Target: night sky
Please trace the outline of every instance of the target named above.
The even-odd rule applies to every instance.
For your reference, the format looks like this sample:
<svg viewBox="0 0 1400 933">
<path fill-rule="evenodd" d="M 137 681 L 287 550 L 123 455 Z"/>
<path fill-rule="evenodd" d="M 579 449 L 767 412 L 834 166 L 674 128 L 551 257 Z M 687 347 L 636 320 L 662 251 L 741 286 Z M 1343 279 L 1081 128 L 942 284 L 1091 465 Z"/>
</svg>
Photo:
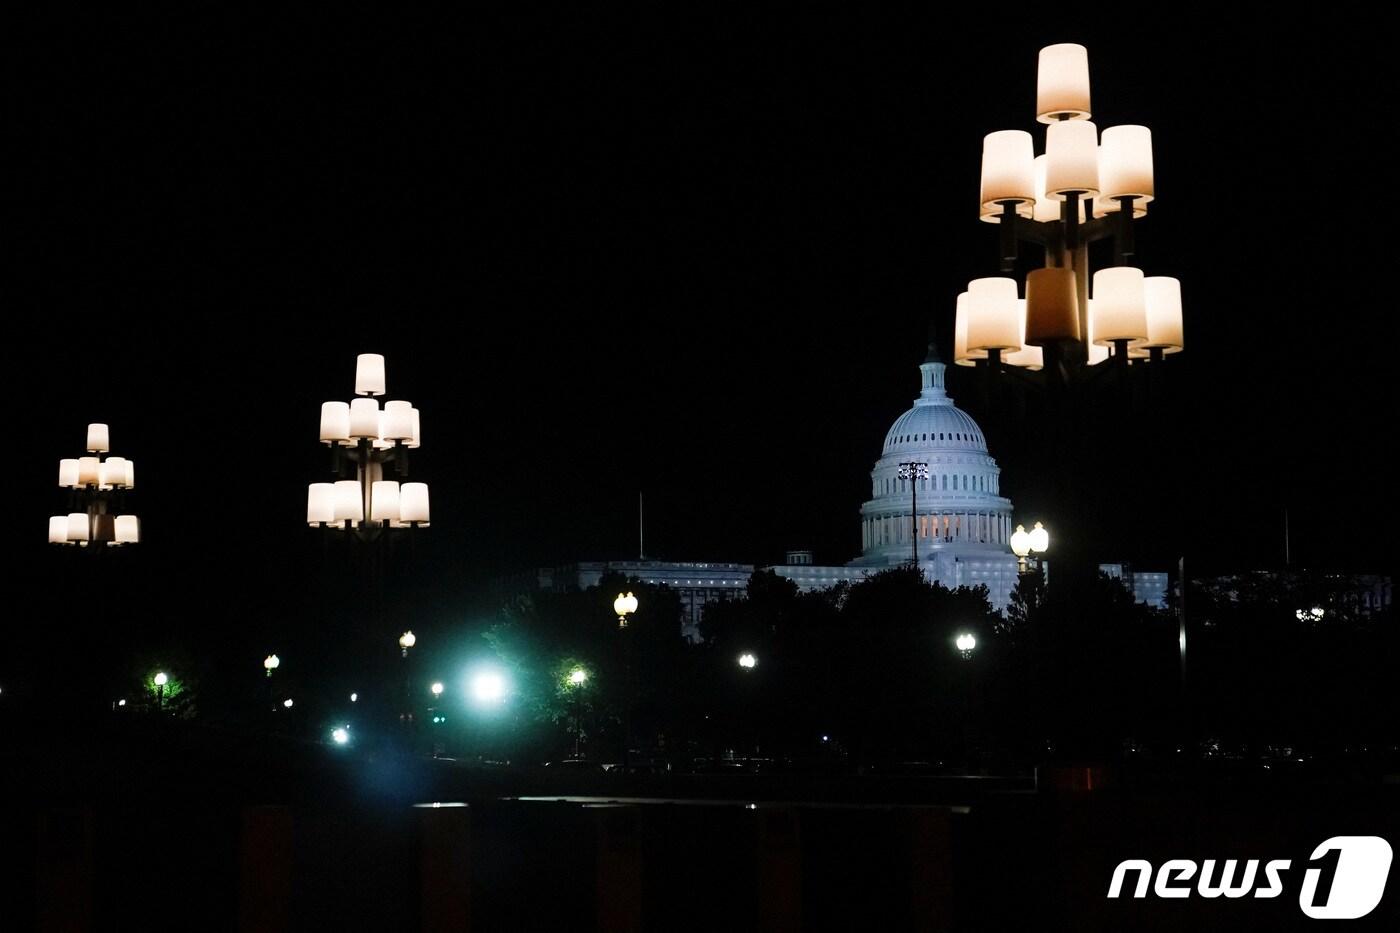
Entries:
<svg viewBox="0 0 1400 933">
<path fill-rule="evenodd" d="M 1182 23 L 1023 24 L 1011 16 L 962 29 L 931 14 L 919 19 L 458 20 L 315 18 L 259 21 L 184 9 L 48 23 L 9 67 L 4 221 L 10 256 L 6 303 L 18 512 L 6 525 L 20 578 L 81 587 L 86 564 L 44 547 L 45 516 L 65 510 L 55 480 L 58 458 L 79 455 L 88 421 L 110 422 L 115 453 L 136 459 L 144 544 L 119 558 L 141 614 L 253 628 L 311 616 L 334 576 L 303 519 L 307 483 L 331 478 L 316 434 L 320 402 L 352 397 L 355 353 L 387 355 L 389 393 L 422 409 L 424 440 L 411 477 L 431 483 L 434 527 L 421 535 L 405 585 L 440 620 L 492 580 L 529 567 L 636 555 L 636 491 L 646 490 L 649 557 L 772 563 L 797 546 L 835 564 L 859 552 L 858 512 L 887 427 L 914 398 L 929 318 L 950 345 L 955 297 L 969 279 L 996 273 L 996 232 L 975 218 L 981 137 L 1001 128 L 1033 130 L 1036 50 L 1057 41 L 1088 45 L 1097 125 L 1144 123 L 1153 130 L 1158 198 L 1137 230 L 1142 268 L 1183 280 L 1188 351 L 1171 361 L 1171 397 L 1125 455 L 1105 414 L 1102 463 L 1133 470 L 1097 497 L 1103 557 L 1163 570 L 1183 552 L 1202 569 L 1278 566 L 1287 505 L 1296 565 L 1392 571 L 1394 289 L 1383 237 L 1395 172 L 1389 55 L 1359 22 Z M 1055 511 L 1044 456 L 1014 414 L 980 409 L 971 374 L 956 372 L 951 392 L 986 427 L 1020 517 L 1053 516 L 1057 535 L 1075 535 L 1077 516 Z M 62 624 L 79 608 L 54 595 L 40 617 Z"/>
</svg>

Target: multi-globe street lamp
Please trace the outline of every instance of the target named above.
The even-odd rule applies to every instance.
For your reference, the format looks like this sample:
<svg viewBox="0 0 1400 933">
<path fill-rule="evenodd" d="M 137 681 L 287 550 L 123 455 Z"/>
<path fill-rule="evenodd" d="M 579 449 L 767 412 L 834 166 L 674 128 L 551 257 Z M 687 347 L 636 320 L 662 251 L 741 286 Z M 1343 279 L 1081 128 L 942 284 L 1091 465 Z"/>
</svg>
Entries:
<svg viewBox="0 0 1400 933">
<path fill-rule="evenodd" d="M 638 609 L 638 599 L 629 591 L 625 595 L 620 593 L 614 601 L 613 607 L 618 619 L 619 628 L 626 628 L 628 623 L 627 617 Z"/>
<path fill-rule="evenodd" d="M 271 678 L 273 671 L 280 667 L 280 658 L 275 654 L 270 654 L 264 659 L 263 664 L 267 677 Z"/>
<path fill-rule="evenodd" d="M 1027 274 L 1023 298 L 1013 277 L 975 278 L 958 298 L 955 319 L 955 363 L 983 366 L 995 374 L 1006 366 L 1043 371 L 1047 382 L 1067 383 L 1110 357 L 1121 368 L 1134 359 L 1156 362 L 1184 348 L 1180 283 L 1172 277 L 1149 277 L 1128 262 L 1136 256 L 1132 223 L 1145 216 L 1155 194 L 1151 131 L 1142 125 L 1118 125 L 1099 131 L 1091 119 L 1088 51 L 1082 45 L 1060 44 L 1040 50 L 1036 120 L 1047 125 L 1043 153 L 1037 157 L 1031 133 L 1018 130 L 997 131 L 984 138 L 981 175 L 980 220 L 1000 225 L 1000 271 L 1014 272 L 1020 242 L 1042 247 L 1045 266 Z M 1114 265 L 1090 273 L 1089 243 L 1112 238 Z"/>
<path fill-rule="evenodd" d="M 744 652 L 738 656 L 737 662 L 740 668 L 744 670 L 753 670 L 757 664 L 757 658 L 752 652 Z"/>
<path fill-rule="evenodd" d="M 963 632 L 957 635 L 955 641 L 955 646 L 964 660 L 969 660 L 972 656 L 977 644 L 975 636 L 970 633 Z"/>
<path fill-rule="evenodd" d="M 406 659 L 408 657 L 409 649 L 413 648 L 416 643 L 416 635 L 410 630 L 402 633 L 398 639 L 398 643 L 401 649 L 401 657 Z"/>
<path fill-rule="evenodd" d="M 349 531 L 362 540 L 372 540 L 392 529 L 427 528 L 430 519 L 428 489 L 425 483 L 400 481 L 408 476 L 408 451 L 421 445 L 419 410 L 406 401 L 388 400 L 381 411 L 377 397 L 385 394 L 384 356 L 377 354 L 360 354 L 357 359 L 355 398 L 352 402 L 329 401 L 322 404 L 319 440 L 332 450 L 332 471 L 338 478 L 334 483 L 313 483 L 308 487 L 307 520 L 309 526 Z M 384 466 L 393 466 L 399 480 L 384 480 Z"/>
<path fill-rule="evenodd" d="M 1039 555 L 1048 551 L 1049 539 L 1048 532 L 1038 520 L 1031 532 L 1025 532 L 1024 525 L 1018 524 L 1015 531 L 1010 538 L 1010 545 L 1019 562 L 1019 571 L 1022 575 L 1028 572 L 1033 561 L 1036 572 L 1041 570 L 1043 557 L 1030 557 L 1032 553 Z"/>
<path fill-rule="evenodd" d="M 110 451 L 110 432 L 107 424 L 95 423 L 87 425 L 86 457 L 60 459 L 58 486 L 70 490 L 67 514 L 49 517 L 48 542 L 57 545 L 87 547 L 92 544 L 94 551 L 106 550 L 101 545 L 112 547 L 138 543 L 140 539 L 139 520 L 134 514 L 118 514 L 128 491 L 134 488 L 134 461 L 118 456 L 100 457 Z"/>
</svg>

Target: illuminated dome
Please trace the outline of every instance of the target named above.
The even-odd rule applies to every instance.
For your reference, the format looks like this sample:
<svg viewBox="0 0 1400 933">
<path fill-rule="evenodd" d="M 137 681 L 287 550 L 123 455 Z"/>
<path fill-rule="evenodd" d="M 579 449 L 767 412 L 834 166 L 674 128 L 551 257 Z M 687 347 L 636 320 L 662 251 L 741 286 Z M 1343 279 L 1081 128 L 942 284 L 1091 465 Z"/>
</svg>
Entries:
<svg viewBox="0 0 1400 933">
<path fill-rule="evenodd" d="M 1014 528 L 1011 502 L 1000 495 L 1000 468 L 988 452 L 985 435 L 975 421 L 953 403 L 945 388 L 946 366 L 932 341 L 921 367 L 922 389 L 911 408 L 895 420 L 887 434 L 881 456 L 872 471 L 872 498 L 861 507 L 863 555 L 852 564 L 867 567 L 907 564 L 914 556 L 916 526 L 919 564 L 928 578 L 950 586 L 986 584 L 994 607 L 1003 609 L 1016 582 L 1017 563 L 1008 544 Z M 900 477 L 902 465 L 925 464 L 928 477 L 915 480 Z"/>
</svg>

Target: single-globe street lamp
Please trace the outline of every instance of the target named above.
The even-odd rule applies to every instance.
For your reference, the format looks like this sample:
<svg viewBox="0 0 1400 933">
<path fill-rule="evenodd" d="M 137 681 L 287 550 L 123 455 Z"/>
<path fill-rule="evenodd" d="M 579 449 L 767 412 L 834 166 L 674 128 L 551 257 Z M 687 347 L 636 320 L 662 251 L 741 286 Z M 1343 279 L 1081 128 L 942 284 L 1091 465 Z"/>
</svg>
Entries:
<svg viewBox="0 0 1400 933">
<path fill-rule="evenodd" d="M 476 672 L 472 677 L 469 684 L 469 689 L 472 699 L 482 706 L 499 706 L 505 699 L 509 689 L 507 680 L 501 672 L 491 669 Z"/>
<path fill-rule="evenodd" d="M 440 682 L 434 682 L 431 686 L 430 690 L 434 697 L 439 699 L 444 691 L 444 685 Z"/>
<path fill-rule="evenodd" d="M 164 710 L 164 702 L 165 688 L 168 682 L 168 677 L 166 673 L 162 671 L 156 673 L 153 678 L 153 684 L 156 686 L 158 695 L 158 709 Z"/>
<path fill-rule="evenodd" d="M 574 668 L 568 675 L 567 682 L 573 699 L 574 725 L 574 760 L 581 760 L 581 729 L 582 707 L 582 689 L 589 679 L 588 672 L 583 668 Z"/>
</svg>

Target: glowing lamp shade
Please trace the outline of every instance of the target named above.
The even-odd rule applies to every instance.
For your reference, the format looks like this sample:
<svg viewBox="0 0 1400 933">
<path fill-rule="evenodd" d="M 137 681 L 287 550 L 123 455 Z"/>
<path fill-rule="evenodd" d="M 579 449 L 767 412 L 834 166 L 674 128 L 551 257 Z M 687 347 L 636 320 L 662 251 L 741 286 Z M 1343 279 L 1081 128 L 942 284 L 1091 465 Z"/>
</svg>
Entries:
<svg viewBox="0 0 1400 933">
<path fill-rule="evenodd" d="M 414 433 L 414 410 L 410 402 L 399 400 L 387 401 L 384 407 L 383 429 L 381 435 L 385 440 L 412 440 Z"/>
<path fill-rule="evenodd" d="M 117 515 L 115 519 L 113 544 L 118 545 L 139 543 L 139 520 L 137 516 L 131 515 Z"/>
<path fill-rule="evenodd" d="M 1077 44 L 1058 44 L 1043 48 L 1039 53 L 1037 91 L 1037 118 L 1039 122 L 1053 124 L 1062 120 L 1087 120 L 1091 115 L 1087 48 Z"/>
<path fill-rule="evenodd" d="M 427 483 L 403 483 L 400 488 L 399 503 L 399 519 L 405 523 L 428 523 L 430 519 L 429 492 Z"/>
<path fill-rule="evenodd" d="M 1003 277 L 989 277 L 972 280 L 968 288 L 968 309 L 967 348 L 971 350 L 1020 350 L 1019 298 L 1015 279 Z"/>
<path fill-rule="evenodd" d="M 84 513 L 74 513 L 67 514 L 66 525 L 66 538 L 69 542 L 80 543 L 85 543 L 89 540 L 90 527 L 88 515 Z"/>
<path fill-rule="evenodd" d="M 1034 155 L 1032 138 L 1029 133 L 1017 130 L 992 132 L 984 138 L 981 179 L 983 206 L 999 204 L 1006 201 L 1019 203 L 1035 201 Z"/>
<path fill-rule="evenodd" d="M 371 519 L 377 521 L 398 521 L 400 517 L 400 484 L 396 481 L 374 481 L 371 487 Z"/>
<path fill-rule="evenodd" d="M 1043 526 L 1041 522 L 1036 522 L 1033 529 L 1028 535 L 1028 544 L 1031 551 L 1038 553 L 1044 553 L 1048 548 L 1048 532 Z"/>
<path fill-rule="evenodd" d="M 130 460 L 126 460 L 124 464 L 125 468 L 125 479 L 123 485 L 128 488 L 134 488 L 134 461 Z"/>
<path fill-rule="evenodd" d="M 1129 196 L 1146 201 L 1152 200 L 1154 193 L 1151 133 L 1147 127 L 1136 125 L 1122 125 L 1106 128 L 1102 134 L 1099 156 L 1099 197 L 1106 201 Z"/>
<path fill-rule="evenodd" d="M 114 456 L 102 463 L 99 473 L 103 484 L 114 487 L 125 487 L 128 476 L 126 458 Z"/>
<path fill-rule="evenodd" d="M 1026 345 L 1025 339 L 1026 325 L 1026 299 L 1018 299 L 1018 309 L 1021 349 L 1003 355 L 1003 361 L 1009 365 L 1025 368 L 1029 370 L 1039 370 L 1043 368 L 1043 352 L 1040 347 Z"/>
<path fill-rule="evenodd" d="M 342 480 L 334 483 L 334 492 L 333 513 L 334 521 L 339 522 L 349 521 L 358 522 L 364 519 L 362 492 L 360 483 L 355 480 Z"/>
<path fill-rule="evenodd" d="M 413 407 L 411 414 L 412 414 L 412 435 L 410 440 L 404 445 L 409 448 L 417 448 L 421 446 L 421 422 L 419 410 Z"/>
<path fill-rule="evenodd" d="M 957 298 L 955 318 L 954 353 L 954 361 L 956 365 L 974 366 L 976 360 L 987 358 L 986 350 L 967 350 L 967 334 L 969 311 L 969 296 L 967 292 L 961 292 Z"/>
<path fill-rule="evenodd" d="M 1085 197 L 1094 197 L 1099 191 L 1097 128 L 1091 121 L 1052 123 L 1047 129 L 1046 194 L 1050 199 L 1063 200 L 1067 193 L 1076 192 Z"/>
<path fill-rule="evenodd" d="M 336 487 L 331 483 L 313 483 L 308 485 L 307 510 L 307 524 L 312 525 L 335 522 Z"/>
<path fill-rule="evenodd" d="M 99 423 L 88 424 L 87 433 L 87 445 L 85 449 L 90 452 L 103 453 L 109 451 L 109 429 L 107 424 Z"/>
<path fill-rule="evenodd" d="M 319 436 L 321 442 L 329 444 L 339 441 L 347 441 L 350 437 L 350 404 L 333 400 L 322 403 Z"/>
<path fill-rule="evenodd" d="M 1017 557 L 1024 558 L 1031 552 L 1030 535 L 1025 531 L 1024 526 L 1018 524 L 1015 531 L 1010 538 L 1010 545 L 1014 553 Z"/>
<path fill-rule="evenodd" d="M 68 518 L 64 515 L 50 517 L 48 528 L 48 542 L 54 544 L 66 544 L 68 540 Z"/>
<path fill-rule="evenodd" d="M 1050 197 L 1046 193 L 1046 175 L 1047 157 L 1043 154 L 1035 158 L 1036 192 L 1036 200 L 1033 206 L 1032 219 L 1038 222 L 1057 222 L 1062 219 L 1064 202 Z M 1078 221 L 1082 223 L 1086 218 L 1085 204 L 1081 199 L 1078 203 Z"/>
<path fill-rule="evenodd" d="M 60 459 L 58 483 L 60 487 L 70 488 L 80 485 L 80 475 L 79 460 L 75 458 Z"/>
<path fill-rule="evenodd" d="M 349 406 L 349 437 L 354 438 L 377 438 L 379 433 L 379 410 L 377 400 L 370 398 L 356 398 Z"/>
<path fill-rule="evenodd" d="M 1131 267 L 1122 266 L 1098 270 L 1094 275 L 1093 329 L 1095 343 L 1107 346 L 1118 340 L 1141 341 L 1147 337 L 1146 299 L 1144 277 L 1141 270 Z"/>
<path fill-rule="evenodd" d="M 100 462 L 97 456 L 86 456 L 78 459 L 79 485 L 95 485 L 99 483 L 100 475 Z"/>
<path fill-rule="evenodd" d="M 355 394 L 361 396 L 376 396 L 385 394 L 385 364 L 384 357 L 380 354 L 360 354 L 357 358 L 355 389 Z"/>
<path fill-rule="evenodd" d="M 1184 346 L 1181 293 L 1179 280 L 1173 277 L 1156 276 L 1145 278 L 1147 329 L 1147 338 L 1143 348 L 1162 348 L 1165 353 L 1179 353 Z"/>
<path fill-rule="evenodd" d="M 1074 271 L 1067 267 L 1048 267 L 1032 270 L 1026 277 L 1026 310 L 1025 343 L 1039 348 L 1061 340 L 1080 340 L 1077 286 Z"/>
</svg>

